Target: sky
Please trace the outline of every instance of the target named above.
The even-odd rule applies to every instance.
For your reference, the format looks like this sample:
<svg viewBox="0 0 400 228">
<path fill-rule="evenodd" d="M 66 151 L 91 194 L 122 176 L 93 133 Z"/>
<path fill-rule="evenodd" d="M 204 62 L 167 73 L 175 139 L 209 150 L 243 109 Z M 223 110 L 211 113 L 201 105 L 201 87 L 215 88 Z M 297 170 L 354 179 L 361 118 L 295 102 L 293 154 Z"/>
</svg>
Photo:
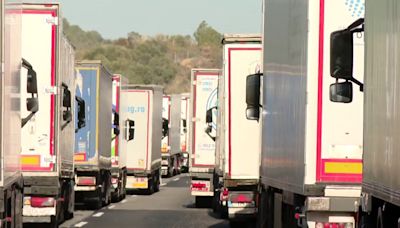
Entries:
<svg viewBox="0 0 400 228">
<path fill-rule="evenodd" d="M 134 31 L 144 35 L 167 34 L 173 34 L 192 35 L 202 20 L 204 20 L 211 26 L 221 33 L 261 33 L 262 0 L 58 0 L 62 5 L 62 12 L 71 24 L 79 25 L 83 30 L 97 30 L 104 38 L 113 39 L 120 37 L 125 37 L 129 32 Z"/>
</svg>

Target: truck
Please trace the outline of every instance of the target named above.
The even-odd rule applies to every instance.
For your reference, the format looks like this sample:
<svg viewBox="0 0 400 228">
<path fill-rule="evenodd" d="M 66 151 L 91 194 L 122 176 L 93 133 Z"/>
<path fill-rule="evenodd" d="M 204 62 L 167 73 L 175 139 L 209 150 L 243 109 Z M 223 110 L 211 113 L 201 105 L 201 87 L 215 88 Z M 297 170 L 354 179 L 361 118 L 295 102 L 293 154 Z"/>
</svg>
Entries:
<svg viewBox="0 0 400 228">
<path fill-rule="evenodd" d="M 111 188 L 112 196 L 112 201 L 115 202 L 123 199 L 126 195 L 126 191 L 125 186 L 127 174 L 126 165 L 126 161 L 120 159 L 120 153 L 126 153 L 126 150 L 121 150 L 119 143 L 120 125 L 119 120 L 120 106 L 123 101 L 121 101 L 121 86 L 128 84 L 128 80 L 120 74 L 114 74 L 112 80 L 112 125 L 111 154 L 112 170 L 111 168 L 112 181 L 111 179 L 112 184 Z"/>
<path fill-rule="evenodd" d="M 174 94 L 170 95 L 171 99 L 170 118 L 170 128 L 169 133 L 170 149 L 170 153 L 172 169 L 172 175 L 176 175 L 181 173 L 181 163 L 182 159 L 181 144 L 181 104 L 182 100 L 180 94 Z"/>
<path fill-rule="evenodd" d="M 189 135 L 190 131 L 189 124 L 190 100 L 190 94 L 186 93 L 182 93 L 184 94 L 181 94 L 181 116 L 180 137 L 180 148 L 182 155 L 180 163 L 180 170 L 183 174 L 184 173 L 188 172 L 189 168 L 189 146 L 190 148 L 189 139 Z"/>
<path fill-rule="evenodd" d="M 170 122 L 171 114 L 171 96 L 167 95 L 163 95 L 162 100 L 162 129 L 161 150 L 161 175 L 164 177 L 171 177 L 173 174 L 173 165 L 171 156 L 170 135 L 170 130 L 171 126 Z"/>
<path fill-rule="evenodd" d="M 264 18 L 263 45 L 263 77 L 259 74 L 250 75 L 247 79 L 246 104 L 247 102 L 246 116 L 250 119 L 261 121 L 262 134 L 261 145 L 260 184 L 261 182 L 258 210 L 258 220 L 261 227 L 356 227 L 357 215 L 357 206 L 360 202 L 362 176 L 363 134 L 363 93 L 356 92 L 351 106 L 341 103 L 334 103 L 330 101 L 333 97 L 329 96 L 329 91 L 338 89 L 330 84 L 336 80 L 324 80 L 324 75 L 329 75 L 329 65 L 333 63 L 330 58 L 330 33 L 346 27 L 351 23 L 363 17 L 364 9 L 363 1 L 352 2 L 348 1 L 315 1 L 265 0 L 263 12 Z M 354 40 L 355 47 L 352 51 L 360 58 L 355 58 L 354 65 L 355 75 L 363 75 L 364 38 L 356 34 Z"/>
<path fill-rule="evenodd" d="M 86 116 L 86 124 L 75 134 L 74 157 L 76 177 L 75 192 L 75 203 L 84 203 L 95 209 L 99 208 L 110 203 L 111 199 L 111 145 L 110 147 L 112 126 L 112 75 L 100 60 L 84 60 L 75 62 L 75 68 L 79 77 L 81 78 L 81 89 L 76 89 L 83 92 L 79 95 L 85 102 L 84 112 Z"/>
<path fill-rule="evenodd" d="M 21 96 L 21 104 L 28 104 L 22 113 L 22 122 L 23 126 L 21 134 L 21 154 L 20 159 L 24 180 L 23 188 L 24 194 L 23 223 L 47 223 L 55 227 L 64 220 L 73 216 L 74 208 L 74 173 L 73 150 L 75 129 L 74 104 L 71 99 L 75 96 L 75 78 L 74 69 L 75 51 L 73 47 L 63 35 L 62 30 L 62 18 L 59 4 L 22 4 L 22 57 L 29 61 L 29 65 L 34 66 L 37 73 L 37 88 L 30 92 L 38 92 L 36 97 L 40 97 L 40 108 L 33 116 L 25 111 L 32 108 L 30 103 L 24 100 L 32 95 Z M 31 83 L 21 85 L 23 88 Z"/>
<path fill-rule="evenodd" d="M 252 219 L 256 217 L 257 213 L 256 199 L 258 198 L 259 180 L 260 173 L 259 170 L 261 143 L 260 139 L 261 135 L 261 126 L 259 122 L 248 120 L 243 113 L 246 108 L 246 103 L 243 101 L 246 96 L 246 75 L 258 73 L 261 71 L 261 59 L 262 55 L 261 36 L 256 34 L 225 34 L 222 41 L 223 47 L 223 72 L 219 79 L 217 128 L 216 147 L 216 159 L 214 185 L 216 194 L 214 196 L 214 209 L 219 209 L 224 216 L 228 216 L 231 221 Z M 212 122 L 212 109 L 207 113 L 209 116 L 208 120 Z M 245 132 L 251 132 L 251 134 L 242 134 Z"/>
<path fill-rule="evenodd" d="M 212 108 L 212 113 L 213 120 L 216 120 L 217 111 L 218 89 L 218 81 L 221 74 L 221 69 L 191 69 L 191 91 L 190 112 L 190 128 L 191 160 L 190 158 L 189 172 L 191 179 L 190 190 L 192 196 L 195 196 L 195 203 L 196 207 L 201 207 L 209 205 L 212 201 L 214 194 L 214 183 L 213 179 L 214 175 L 215 157 L 215 138 L 217 126 L 216 121 L 206 122 L 206 112 Z"/>
<path fill-rule="evenodd" d="M 38 103 L 36 77 L 36 73 L 33 66 L 26 60 L 21 60 L 21 21 L 22 13 L 20 4 L 16 4 L 12 1 L 2 1 L 0 4 L 0 21 L 1 25 L 0 34 L 0 42 L 1 76 L 1 87 L 0 91 L 1 101 L 0 109 L 1 117 L 1 129 L 0 140 L 2 163 L 0 170 L 0 227 L 22 227 L 23 185 L 22 173 L 20 168 L 21 140 L 21 127 L 25 127 L 21 122 L 22 118 L 27 120 L 33 117 L 38 110 Z M 22 94 L 29 94 L 25 100 L 20 101 Z M 28 116 L 21 117 L 22 110 Z M 21 84 L 30 85 L 22 88 Z"/>
<path fill-rule="evenodd" d="M 120 153 L 120 160 L 126 161 L 127 175 L 125 188 L 130 191 L 144 192 L 150 194 L 159 191 L 161 178 L 161 146 L 160 142 L 162 133 L 162 105 L 163 87 L 152 85 L 126 85 L 121 88 L 120 126 L 122 127 L 122 133 L 119 135 L 121 150 L 126 150 L 126 153 Z"/>
<path fill-rule="evenodd" d="M 351 24 L 346 28 L 339 28 L 331 33 L 331 76 L 335 78 L 336 82 L 332 84 L 332 89 L 330 93 L 331 101 L 341 104 L 345 103 L 349 107 L 353 106 L 359 92 L 353 90 L 353 86 L 361 88 L 365 93 L 364 110 L 363 140 L 364 144 L 362 190 L 361 201 L 358 207 L 358 227 L 373 228 L 400 227 L 400 182 L 398 176 L 399 171 L 398 162 L 400 158 L 398 125 L 400 120 L 397 115 L 399 94 L 397 75 L 399 73 L 398 64 L 399 41 L 396 37 L 399 33 L 398 25 L 400 9 L 394 6 L 399 3 L 394 0 L 373 1 L 367 0 L 365 4 L 366 9 L 365 20 L 360 19 Z M 365 37 L 365 56 L 357 56 L 357 37 Z M 357 63 L 364 59 L 364 75 L 359 74 L 356 70 L 358 68 Z M 351 116 L 344 116 L 343 119 L 336 120 L 336 124 L 341 124 L 343 120 L 351 119 Z M 356 78 L 364 76 L 362 83 Z"/>
</svg>

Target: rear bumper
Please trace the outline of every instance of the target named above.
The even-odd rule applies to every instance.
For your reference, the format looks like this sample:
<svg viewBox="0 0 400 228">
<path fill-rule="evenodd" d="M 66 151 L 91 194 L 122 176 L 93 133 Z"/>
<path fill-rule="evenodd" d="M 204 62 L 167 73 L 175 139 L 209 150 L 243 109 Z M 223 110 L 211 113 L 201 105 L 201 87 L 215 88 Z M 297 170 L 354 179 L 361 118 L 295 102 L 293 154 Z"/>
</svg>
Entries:
<svg viewBox="0 0 400 228">
<path fill-rule="evenodd" d="M 23 219 L 23 223 L 50 223 L 51 221 L 51 217 L 49 216 L 24 216 Z"/>
<path fill-rule="evenodd" d="M 46 218 L 50 219 L 50 216 L 55 216 L 56 214 L 56 207 L 44 207 L 42 208 L 32 207 L 28 205 L 24 205 L 23 210 L 23 216 L 24 222 L 30 220 L 32 221 L 30 222 L 36 222 L 34 221 L 40 222 L 40 220 L 42 220 Z M 50 222 L 50 221 L 51 220 L 47 221 Z"/>
<path fill-rule="evenodd" d="M 242 207 L 244 208 L 236 207 L 228 207 L 228 215 L 230 219 L 247 218 L 255 218 L 257 215 L 258 209 L 254 207 L 255 208 L 250 208 Z"/>
<path fill-rule="evenodd" d="M 214 193 L 212 192 L 206 191 L 208 192 L 196 191 L 191 191 L 191 195 L 194 196 L 214 196 Z"/>
</svg>

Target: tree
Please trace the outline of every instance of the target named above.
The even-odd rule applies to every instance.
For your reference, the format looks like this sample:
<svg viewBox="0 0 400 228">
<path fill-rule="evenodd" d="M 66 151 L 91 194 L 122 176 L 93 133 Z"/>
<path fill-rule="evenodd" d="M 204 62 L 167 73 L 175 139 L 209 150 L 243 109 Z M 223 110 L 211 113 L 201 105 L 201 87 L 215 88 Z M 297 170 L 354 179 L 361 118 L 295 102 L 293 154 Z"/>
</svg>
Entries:
<svg viewBox="0 0 400 228">
<path fill-rule="evenodd" d="M 197 29 L 194 34 L 195 39 L 197 42 L 199 46 L 203 46 L 207 45 L 212 46 L 219 46 L 222 38 L 222 35 L 215 30 L 215 29 L 208 25 L 206 21 L 202 21 L 199 25 Z"/>
</svg>

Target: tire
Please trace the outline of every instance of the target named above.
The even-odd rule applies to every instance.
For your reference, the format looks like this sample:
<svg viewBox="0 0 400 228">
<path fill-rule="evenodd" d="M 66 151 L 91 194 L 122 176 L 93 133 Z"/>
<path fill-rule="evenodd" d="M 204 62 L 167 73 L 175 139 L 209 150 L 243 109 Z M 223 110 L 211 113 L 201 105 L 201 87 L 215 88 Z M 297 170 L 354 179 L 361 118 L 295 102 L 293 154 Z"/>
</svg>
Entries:
<svg viewBox="0 0 400 228">
<path fill-rule="evenodd" d="M 153 194 L 155 189 L 154 188 L 154 177 L 148 180 L 148 186 L 147 193 L 148 195 L 152 195 Z"/>
<path fill-rule="evenodd" d="M 158 173 L 157 178 L 155 184 L 155 192 L 159 192 L 160 190 L 160 185 L 161 175 L 159 174 Z"/>
</svg>

